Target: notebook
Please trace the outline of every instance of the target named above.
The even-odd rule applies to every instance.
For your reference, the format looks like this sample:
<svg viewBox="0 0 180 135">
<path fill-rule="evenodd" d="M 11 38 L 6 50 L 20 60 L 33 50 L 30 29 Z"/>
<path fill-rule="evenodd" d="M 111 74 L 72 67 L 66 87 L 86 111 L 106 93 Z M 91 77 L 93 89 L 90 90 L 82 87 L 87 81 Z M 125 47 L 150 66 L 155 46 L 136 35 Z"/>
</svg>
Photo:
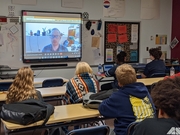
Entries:
<svg viewBox="0 0 180 135">
<path fill-rule="evenodd" d="M 103 67 L 103 72 L 105 72 L 112 68 L 114 65 L 115 64 L 104 64 Z"/>
</svg>

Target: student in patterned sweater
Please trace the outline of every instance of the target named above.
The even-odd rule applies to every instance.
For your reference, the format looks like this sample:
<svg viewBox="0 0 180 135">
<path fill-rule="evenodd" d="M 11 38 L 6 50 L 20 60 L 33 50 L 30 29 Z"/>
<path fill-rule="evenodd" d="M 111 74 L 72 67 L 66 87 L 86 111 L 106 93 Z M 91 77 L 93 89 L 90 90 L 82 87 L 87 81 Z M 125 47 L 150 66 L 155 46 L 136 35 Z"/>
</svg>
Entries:
<svg viewBox="0 0 180 135">
<path fill-rule="evenodd" d="M 88 63 L 84 62 L 80 62 L 76 65 L 75 76 L 71 79 L 70 79 L 68 83 L 67 82 L 65 97 L 64 95 L 64 100 L 65 104 L 69 104 L 78 103 L 82 102 L 82 97 L 89 92 L 92 92 L 97 93 L 99 90 L 99 85 L 98 81 L 94 78 L 92 69 L 91 68 Z"/>
</svg>

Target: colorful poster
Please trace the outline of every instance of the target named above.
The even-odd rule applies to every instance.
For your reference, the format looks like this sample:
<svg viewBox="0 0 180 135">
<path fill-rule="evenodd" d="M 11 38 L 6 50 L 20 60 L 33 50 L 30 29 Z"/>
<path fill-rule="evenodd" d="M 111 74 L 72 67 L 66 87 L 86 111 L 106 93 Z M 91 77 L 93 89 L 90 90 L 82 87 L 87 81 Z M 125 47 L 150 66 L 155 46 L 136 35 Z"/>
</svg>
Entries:
<svg viewBox="0 0 180 135">
<path fill-rule="evenodd" d="M 120 25 L 122 26 L 118 26 L 118 34 L 122 34 L 127 33 L 127 29 L 126 25 Z"/>
<path fill-rule="evenodd" d="M 113 62 L 113 49 L 106 49 L 106 62 Z"/>
<path fill-rule="evenodd" d="M 130 53 L 130 61 L 137 61 L 138 57 L 137 52 L 137 50 L 131 50 Z"/>
<path fill-rule="evenodd" d="M 117 41 L 117 35 L 115 34 L 108 34 L 108 43 L 115 42 Z"/>
<path fill-rule="evenodd" d="M 108 27 L 108 33 L 117 33 L 117 25 L 113 24 L 109 24 Z"/>
<path fill-rule="evenodd" d="M 118 42 L 120 43 L 124 43 L 128 41 L 127 34 L 122 34 L 124 35 L 118 35 Z"/>
<path fill-rule="evenodd" d="M 155 44 L 159 44 L 163 45 L 167 44 L 167 35 L 158 35 L 157 33 L 156 37 Z"/>
</svg>

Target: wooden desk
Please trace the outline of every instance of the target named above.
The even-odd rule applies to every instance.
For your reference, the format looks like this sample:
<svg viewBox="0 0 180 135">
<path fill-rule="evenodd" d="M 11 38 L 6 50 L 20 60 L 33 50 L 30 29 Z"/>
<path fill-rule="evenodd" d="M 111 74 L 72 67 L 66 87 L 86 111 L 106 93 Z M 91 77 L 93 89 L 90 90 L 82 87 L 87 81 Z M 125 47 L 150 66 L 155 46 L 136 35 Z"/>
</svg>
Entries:
<svg viewBox="0 0 180 135">
<path fill-rule="evenodd" d="M 66 86 L 59 86 L 61 87 L 56 87 L 42 88 L 36 89 L 41 92 L 42 96 L 42 97 L 46 97 L 57 96 L 64 95 L 66 91 Z"/>
<path fill-rule="evenodd" d="M 164 79 L 164 77 L 160 77 L 156 78 L 149 78 L 137 79 L 137 82 L 141 82 L 145 84 L 144 85 L 148 86 L 153 84 L 154 83 Z"/>
<path fill-rule="evenodd" d="M 63 82 L 68 82 L 69 80 L 65 78 L 61 77 L 45 77 L 41 78 L 34 78 L 34 85 L 40 84 L 41 86 L 42 84 L 42 82 L 47 79 L 50 79 L 61 78 L 65 81 Z M 13 82 L 13 79 L 2 79 L 4 80 L 0 80 L 0 82 Z"/>
<path fill-rule="evenodd" d="M 99 116 L 100 116 L 100 114 L 98 110 L 85 108 L 82 106 L 82 102 L 81 104 L 75 104 L 59 106 L 55 106 L 55 109 L 54 114 L 52 114 L 50 118 L 46 124 L 47 124 L 47 126 L 52 124 L 56 124 L 57 127 L 57 123 L 64 122 L 62 123 L 69 122 L 70 122 L 74 120 L 79 120 L 91 118 L 95 118 Z M 30 127 L 33 127 L 41 125 L 44 122 L 42 121 L 41 121 L 25 126 L 8 122 L 5 121 L 1 119 L 2 123 L 5 125 L 8 130 L 18 130 Z"/>
<path fill-rule="evenodd" d="M 66 91 L 66 86 L 62 86 L 58 87 L 54 87 L 46 88 L 42 88 L 36 89 L 41 92 L 42 97 L 48 97 L 57 96 L 64 95 Z M 0 102 L 2 102 L 6 100 L 7 92 L 8 91 L 2 91 L 4 92 L 0 92 Z"/>
</svg>

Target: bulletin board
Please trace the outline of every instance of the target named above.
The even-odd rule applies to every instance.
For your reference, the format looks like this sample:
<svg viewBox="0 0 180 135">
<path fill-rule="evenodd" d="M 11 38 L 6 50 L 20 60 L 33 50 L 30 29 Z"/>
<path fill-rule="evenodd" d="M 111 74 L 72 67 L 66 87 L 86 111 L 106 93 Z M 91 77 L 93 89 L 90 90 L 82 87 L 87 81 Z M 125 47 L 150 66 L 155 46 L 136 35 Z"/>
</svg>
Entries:
<svg viewBox="0 0 180 135">
<path fill-rule="evenodd" d="M 115 22 L 105 21 L 104 24 L 104 63 L 115 63 L 116 59 L 116 55 L 121 51 L 125 51 L 127 53 L 126 62 L 129 63 L 138 63 L 139 61 L 139 46 L 140 36 L 139 38 L 140 32 L 140 22 Z"/>
</svg>

